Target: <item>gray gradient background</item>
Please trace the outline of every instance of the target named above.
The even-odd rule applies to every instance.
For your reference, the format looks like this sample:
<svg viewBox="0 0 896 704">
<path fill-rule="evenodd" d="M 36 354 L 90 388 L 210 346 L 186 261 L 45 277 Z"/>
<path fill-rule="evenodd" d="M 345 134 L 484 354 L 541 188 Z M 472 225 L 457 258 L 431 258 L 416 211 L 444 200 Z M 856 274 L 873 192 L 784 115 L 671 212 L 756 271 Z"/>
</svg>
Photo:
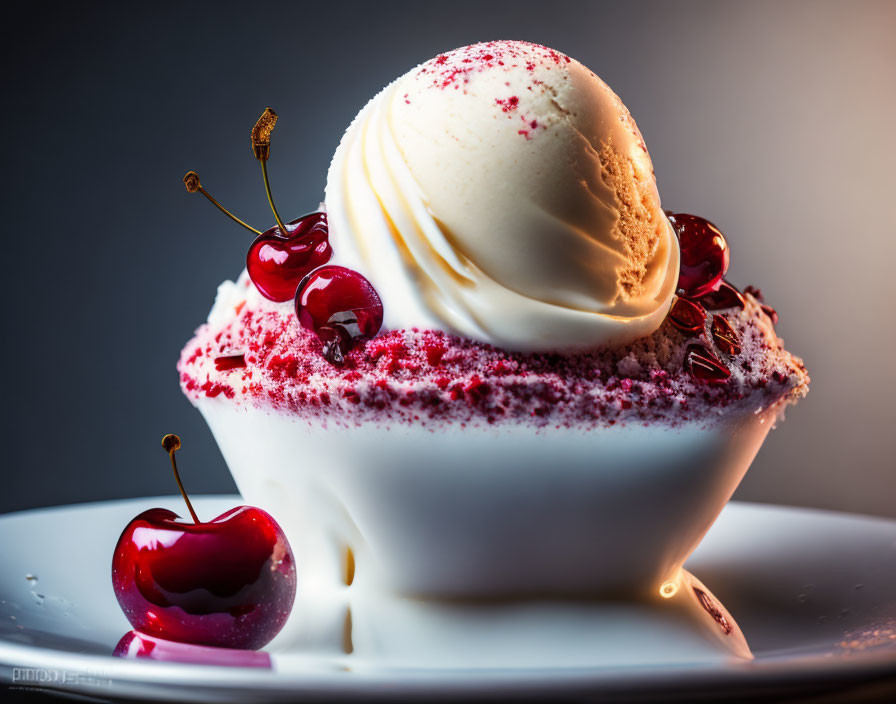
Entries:
<svg viewBox="0 0 896 704">
<path fill-rule="evenodd" d="M 233 485 L 204 421 L 180 394 L 174 365 L 182 345 L 206 315 L 220 280 L 238 275 L 250 239 L 198 197 L 185 194 L 180 177 L 194 167 L 214 194 L 249 222 L 265 226 L 271 219 L 247 135 L 262 107 L 272 104 L 281 115 L 270 168 L 282 211 L 293 216 L 313 208 L 321 197 L 328 161 L 341 133 L 364 102 L 392 78 L 442 50 L 488 38 L 525 38 L 563 50 L 595 70 L 621 95 L 640 125 L 654 161 L 665 207 L 707 215 L 726 231 L 734 254 L 730 277 L 737 285 L 758 284 L 781 315 L 779 330 L 791 350 L 804 356 L 813 379 L 811 394 L 769 438 L 737 495 L 747 499 L 896 515 L 894 376 L 896 273 L 896 228 L 893 215 L 896 154 L 896 2 L 683 2 L 577 3 L 553 2 L 482 3 L 134 4 L 79 6 L 37 15 L 7 15 L 3 26 L 2 155 L 4 286 L 3 402 L 5 435 L 0 512 L 49 504 L 176 492 L 159 439 L 167 431 L 184 437 L 181 466 L 187 488 L 197 493 L 233 490 Z"/>
</svg>

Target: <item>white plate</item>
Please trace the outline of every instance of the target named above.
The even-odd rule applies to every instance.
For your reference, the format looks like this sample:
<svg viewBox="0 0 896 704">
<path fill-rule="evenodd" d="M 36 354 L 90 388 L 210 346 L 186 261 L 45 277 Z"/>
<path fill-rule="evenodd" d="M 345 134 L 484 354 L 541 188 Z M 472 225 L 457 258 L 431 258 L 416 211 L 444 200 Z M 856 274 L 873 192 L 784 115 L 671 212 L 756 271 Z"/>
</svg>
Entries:
<svg viewBox="0 0 896 704">
<path fill-rule="evenodd" d="M 39 686 L 99 697 L 138 697 L 143 700 L 274 701 L 302 698 L 417 698 L 423 693 L 456 697 L 592 695 L 630 697 L 746 694 L 827 691 L 871 683 L 891 687 L 896 679 L 896 522 L 813 510 L 730 503 L 686 567 L 712 590 L 738 622 L 756 659 L 746 660 L 721 653 L 713 655 L 687 641 L 688 633 L 649 624 L 633 605 L 593 604 L 586 611 L 568 604 L 449 606 L 399 600 L 367 614 L 392 626 L 381 653 L 345 653 L 322 635 L 343 621 L 300 593 L 291 622 L 270 647 L 270 668 L 229 667 L 118 658 L 110 654 L 129 626 L 114 600 L 109 574 L 112 551 L 121 529 L 136 513 L 153 506 L 167 506 L 183 514 L 178 497 L 160 497 L 29 511 L 0 517 L 0 680 L 24 687 Z M 194 500 L 199 514 L 212 517 L 241 502 L 238 497 L 202 497 Z"/>
</svg>

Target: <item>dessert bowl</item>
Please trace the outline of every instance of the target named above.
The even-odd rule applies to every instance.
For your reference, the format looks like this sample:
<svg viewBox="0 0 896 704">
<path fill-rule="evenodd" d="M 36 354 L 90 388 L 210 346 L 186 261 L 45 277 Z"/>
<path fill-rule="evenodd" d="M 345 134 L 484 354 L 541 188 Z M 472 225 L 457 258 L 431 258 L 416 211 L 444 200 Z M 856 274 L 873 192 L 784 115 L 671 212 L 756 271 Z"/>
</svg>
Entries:
<svg viewBox="0 0 896 704">
<path fill-rule="evenodd" d="M 355 583 L 417 597 L 484 598 L 535 596 L 655 596 L 665 582 L 672 580 L 733 493 L 780 412 L 777 406 L 732 413 L 710 425 L 692 420 L 675 427 L 630 424 L 589 429 L 447 424 L 437 430 L 409 425 L 382 426 L 370 421 L 345 428 L 252 407 L 239 407 L 221 398 L 201 399 L 197 405 L 213 433 L 243 498 L 278 515 L 302 568 L 335 585 L 345 578 L 346 551 L 353 553 Z"/>
</svg>

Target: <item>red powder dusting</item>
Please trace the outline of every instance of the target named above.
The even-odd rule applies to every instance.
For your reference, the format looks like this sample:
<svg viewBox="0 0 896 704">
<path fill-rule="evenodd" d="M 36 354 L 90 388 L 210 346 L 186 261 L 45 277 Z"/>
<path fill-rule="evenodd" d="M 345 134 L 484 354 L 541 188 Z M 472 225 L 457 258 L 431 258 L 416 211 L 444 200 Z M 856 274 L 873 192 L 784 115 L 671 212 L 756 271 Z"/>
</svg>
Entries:
<svg viewBox="0 0 896 704">
<path fill-rule="evenodd" d="M 512 96 L 506 99 L 495 98 L 495 102 L 501 107 L 502 111 L 506 113 L 514 111 L 519 107 L 519 98 L 516 96 Z"/>
<path fill-rule="evenodd" d="M 452 89 L 466 92 L 473 75 L 490 71 L 500 71 L 508 73 L 521 68 L 531 74 L 520 87 L 530 92 L 545 90 L 543 81 L 534 77 L 537 67 L 549 71 L 564 67 L 571 62 L 570 58 L 556 51 L 540 45 L 517 41 L 495 41 L 468 46 L 438 56 L 417 68 L 418 75 L 428 78 L 430 88 L 445 90 Z M 519 96 L 494 96 L 495 105 L 505 113 L 513 113 L 519 109 Z M 529 128 L 518 132 L 529 140 L 533 131 L 539 128 L 537 121 L 530 116 L 522 115 Z M 513 83 L 509 80 L 502 82 L 507 88 Z M 405 103 L 411 102 L 405 94 Z"/>
<path fill-rule="evenodd" d="M 343 367 L 334 367 L 322 357 L 320 340 L 300 327 L 290 306 L 263 304 L 257 309 L 244 308 L 241 315 L 221 327 L 202 326 L 183 351 L 178 365 L 183 391 L 191 398 L 222 396 L 239 403 L 345 424 L 366 421 L 434 426 L 446 422 L 469 424 L 523 423 L 535 426 L 593 427 L 629 423 L 661 423 L 673 425 L 692 420 L 708 423 L 729 405 L 750 410 L 781 400 L 793 400 L 805 394 L 809 378 L 800 360 L 787 353 L 756 299 L 747 296 L 746 308 L 722 313 L 740 338 L 742 350 L 726 360 L 732 377 L 722 385 L 710 385 L 693 380 L 685 368 L 685 352 L 699 337 L 681 332 L 667 321 L 653 334 L 628 346 L 572 355 L 510 353 L 482 343 L 431 330 L 398 330 L 385 332 L 350 352 Z M 217 360 L 238 357 L 227 351 L 242 348 L 245 368 L 219 370 Z"/>
<path fill-rule="evenodd" d="M 428 75 L 432 77 L 432 86 L 444 89 L 468 82 L 472 73 L 499 68 L 506 70 L 522 67 L 533 72 L 538 64 L 548 69 L 570 63 L 570 58 L 556 51 L 540 45 L 518 41 L 494 41 L 467 46 L 438 56 L 422 65 L 418 70 L 421 75 Z"/>
</svg>

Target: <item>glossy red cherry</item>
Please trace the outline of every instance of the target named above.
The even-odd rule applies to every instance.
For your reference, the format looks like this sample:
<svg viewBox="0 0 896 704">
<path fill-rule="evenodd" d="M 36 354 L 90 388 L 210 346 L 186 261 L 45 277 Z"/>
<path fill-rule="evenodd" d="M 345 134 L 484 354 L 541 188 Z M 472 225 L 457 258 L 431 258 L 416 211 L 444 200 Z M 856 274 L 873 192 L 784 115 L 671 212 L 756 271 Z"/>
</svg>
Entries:
<svg viewBox="0 0 896 704">
<path fill-rule="evenodd" d="M 330 260 L 332 251 L 328 238 L 326 214 L 322 212 L 314 212 L 288 224 L 286 237 L 276 225 L 257 237 L 248 250 L 246 265 L 249 276 L 261 294 L 272 301 L 282 302 L 294 299 L 298 285 L 308 273 Z"/>
<path fill-rule="evenodd" d="M 326 265 L 308 275 L 300 285 L 296 295 L 296 312 L 302 326 L 314 332 L 322 340 L 324 356 L 332 363 L 342 363 L 346 354 L 357 344 L 376 335 L 383 322 L 383 307 L 379 296 L 371 283 L 357 272 L 340 266 Z"/>
<path fill-rule="evenodd" d="M 703 331 L 706 318 L 706 313 L 702 306 L 698 303 L 678 296 L 673 303 L 668 315 L 671 322 L 679 329 L 684 332 L 691 333 L 695 333 Z"/>
<path fill-rule="evenodd" d="M 701 217 L 683 213 L 670 213 L 668 216 L 679 238 L 681 254 L 678 288 L 682 295 L 691 298 L 698 298 L 719 288 L 722 279 L 728 269 L 730 253 L 725 237 L 713 223 Z"/>
<path fill-rule="evenodd" d="M 685 359 L 685 366 L 693 379 L 704 382 L 716 384 L 725 382 L 731 375 L 730 371 L 711 351 L 699 344 L 691 344 L 687 349 Z"/>
<path fill-rule="evenodd" d="M 265 645 L 281 630 L 289 615 L 295 598 L 296 576 L 293 555 L 283 532 L 271 516 L 256 507 L 239 506 L 205 523 L 184 522 L 172 511 L 156 508 L 144 512 L 130 522 L 120 537 L 114 554 L 112 576 L 114 589 L 120 605 L 132 626 L 139 631 L 165 639 L 202 645 L 255 650 Z"/>
<path fill-rule="evenodd" d="M 183 492 L 194 522 L 181 521 L 171 510 L 156 508 L 145 511 L 128 523 L 119 539 L 113 556 L 112 577 L 114 591 L 121 607 L 132 626 L 143 633 L 168 640 L 201 645 L 255 650 L 268 643 L 283 627 L 292 609 L 296 591 L 296 573 L 293 555 L 284 533 L 274 519 L 261 509 L 245 506 L 236 507 L 208 522 L 200 522 Z M 181 445 L 177 436 L 166 436 L 163 443 L 169 453 L 181 489 L 173 453 Z"/>
<path fill-rule="evenodd" d="M 262 295 L 275 302 L 290 301 L 295 295 L 298 284 L 310 271 L 328 262 L 333 252 L 329 244 L 326 214 L 322 212 L 313 212 L 290 223 L 285 223 L 276 207 L 270 185 L 267 167 L 270 150 L 271 135 L 278 118 L 276 112 L 267 107 L 251 131 L 252 152 L 260 164 L 267 197 L 277 225 L 263 233 L 245 222 L 223 207 L 202 185 L 198 174 L 194 171 L 188 172 L 183 179 L 187 192 L 200 193 L 225 214 L 242 227 L 257 235 L 247 254 L 247 272 Z"/>
</svg>

